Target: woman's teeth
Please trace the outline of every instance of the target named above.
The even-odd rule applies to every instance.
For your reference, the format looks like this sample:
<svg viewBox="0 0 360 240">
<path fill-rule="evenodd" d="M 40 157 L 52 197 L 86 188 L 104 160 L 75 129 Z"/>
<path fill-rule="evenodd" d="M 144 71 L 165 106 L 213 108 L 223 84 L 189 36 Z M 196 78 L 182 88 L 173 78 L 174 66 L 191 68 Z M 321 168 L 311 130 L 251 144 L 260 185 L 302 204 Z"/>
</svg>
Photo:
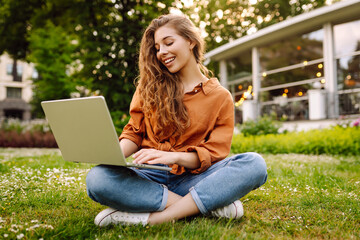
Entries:
<svg viewBox="0 0 360 240">
<path fill-rule="evenodd" d="M 174 60 L 176 58 L 172 58 L 168 59 L 164 61 L 166 64 Z"/>
</svg>

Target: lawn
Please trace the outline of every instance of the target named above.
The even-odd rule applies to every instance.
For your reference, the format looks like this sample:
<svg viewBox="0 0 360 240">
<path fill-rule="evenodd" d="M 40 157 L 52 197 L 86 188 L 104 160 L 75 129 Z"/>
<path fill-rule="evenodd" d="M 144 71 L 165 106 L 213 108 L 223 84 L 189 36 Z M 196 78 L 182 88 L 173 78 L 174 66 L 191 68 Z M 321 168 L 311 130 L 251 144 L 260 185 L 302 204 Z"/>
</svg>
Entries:
<svg viewBox="0 0 360 240">
<path fill-rule="evenodd" d="M 231 220 L 197 216 L 188 219 L 156 226 L 113 226 L 100 229 L 93 224 L 94 216 L 105 207 L 90 200 L 86 195 L 85 176 L 92 165 L 64 162 L 58 150 L 48 149 L 0 149 L 0 239 L 360 239 L 360 157 L 322 156 L 291 154 L 263 155 L 268 165 L 269 178 L 265 185 L 242 198 L 246 215 L 240 220 Z"/>
</svg>

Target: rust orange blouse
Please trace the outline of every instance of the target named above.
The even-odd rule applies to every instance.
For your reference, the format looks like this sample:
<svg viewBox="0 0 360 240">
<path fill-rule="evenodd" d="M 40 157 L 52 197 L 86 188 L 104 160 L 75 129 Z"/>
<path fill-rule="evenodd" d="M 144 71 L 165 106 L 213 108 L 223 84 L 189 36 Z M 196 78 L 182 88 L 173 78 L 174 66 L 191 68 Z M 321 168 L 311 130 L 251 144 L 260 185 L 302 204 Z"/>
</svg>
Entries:
<svg viewBox="0 0 360 240">
<path fill-rule="evenodd" d="M 231 95 L 228 90 L 222 87 L 216 78 L 212 78 L 207 81 L 196 86 L 192 91 L 185 94 L 183 100 L 187 109 L 190 120 L 190 125 L 186 130 L 184 134 L 177 138 L 170 136 L 166 139 L 158 139 L 157 134 L 156 122 L 154 118 L 145 118 L 141 110 L 139 95 L 135 91 L 130 107 L 130 121 L 124 128 L 119 140 L 126 138 L 136 143 L 139 148 L 152 148 L 163 151 L 196 152 L 199 158 L 201 164 L 198 169 L 186 169 L 183 167 L 175 164 L 171 166 L 173 174 L 181 174 L 187 171 L 196 174 L 203 172 L 213 164 L 227 157 L 230 151 L 234 125 L 234 107 Z"/>
</svg>

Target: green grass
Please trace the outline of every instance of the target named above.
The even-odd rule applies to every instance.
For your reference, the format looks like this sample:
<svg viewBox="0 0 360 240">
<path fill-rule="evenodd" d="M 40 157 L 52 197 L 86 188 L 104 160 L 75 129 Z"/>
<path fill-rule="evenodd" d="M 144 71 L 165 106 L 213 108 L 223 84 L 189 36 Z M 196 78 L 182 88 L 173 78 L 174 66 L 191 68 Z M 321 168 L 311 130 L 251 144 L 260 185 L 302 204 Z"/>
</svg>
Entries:
<svg viewBox="0 0 360 240">
<path fill-rule="evenodd" d="M 318 154 L 353 156 L 360 156 L 360 127 L 345 127 L 347 128 L 337 126 L 325 129 L 314 129 L 303 132 L 290 132 L 283 134 L 272 134 L 244 137 L 244 134 L 237 134 L 233 137 L 231 149 L 233 153 L 242 152 L 253 152 L 273 154 L 287 153 L 308 154 L 313 154 L 320 155 Z"/>
<path fill-rule="evenodd" d="M 262 187 L 250 193 L 242 199 L 245 211 L 244 217 L 239 220 L 218 219 L 200 216 L 156 226 L 113 226 L 100 229 L 93 224 L 94 216 L 105 207 L 90 200 L 86 195 L 85 176 L 92 165 L 64 162 L 57 150 L 22 149 L 0 149 L 0 239 L 192 239 L 360 239 L 360 161 L 358 156 L 317 156 L 293 154 L 263 155 L 268 165 L 269 181 Z"/>
</svg>

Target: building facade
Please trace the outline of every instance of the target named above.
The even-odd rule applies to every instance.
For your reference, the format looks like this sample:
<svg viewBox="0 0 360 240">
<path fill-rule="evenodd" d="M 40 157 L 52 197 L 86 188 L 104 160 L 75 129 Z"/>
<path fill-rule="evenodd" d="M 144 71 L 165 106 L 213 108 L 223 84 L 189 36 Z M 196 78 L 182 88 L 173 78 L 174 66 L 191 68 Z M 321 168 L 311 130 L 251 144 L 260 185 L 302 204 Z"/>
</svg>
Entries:
<svg viewBox="0 0 360 240">
<path fill-rule="evenodd" d="M 208 62 L 213 60 L 220 63 L 220 83 L 231 91 L 237 110 L 236 121 L 240 122 L 267 114 L 283 120 L 304 120 L 335 119 L 343 115 L 355 115 L 360 114 L 360 0 L 346 0 L 302 14 L 260 30 L 253 34 L 237 39 L 209 52 L 205 56 Z"/>
<path fill-rule="evenodd" d="M 29 103 L 32 97 L 32 78 L 37 78 L 37 72 L 33 66 L 33 65 L 25 62 L 19 61 L 16 62 L 16 68 L 14 68 L 14 61 L 6 54 L 0 56 L 0 120 L 4 118 L 15 118 L 23 120 L 31 120 L 31 106 Z M 16 69 L 16 73 L 14 73 L 14 69 Z"/>
</svg>

